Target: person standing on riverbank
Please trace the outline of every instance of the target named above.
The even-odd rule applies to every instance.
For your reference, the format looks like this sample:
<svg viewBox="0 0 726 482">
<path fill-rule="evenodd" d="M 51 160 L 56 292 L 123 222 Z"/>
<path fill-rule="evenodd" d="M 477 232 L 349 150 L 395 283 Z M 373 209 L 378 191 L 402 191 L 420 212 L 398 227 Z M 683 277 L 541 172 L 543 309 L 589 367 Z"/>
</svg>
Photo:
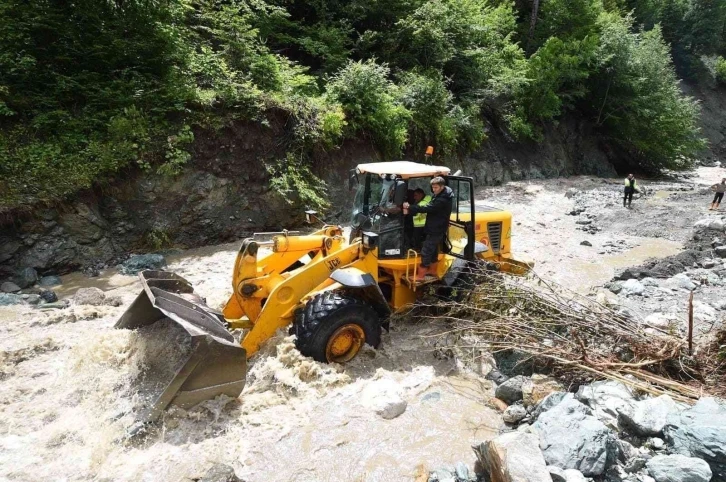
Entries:
<svg viewBox="0 0 726 482">
<path fill-rule="evenodd" d="M 721 202 L 726 191 L 726 178 L 723 178 L 722 181 L 711 186 L 711 190 L 715 191 L 715 195 L 711 204 L 709 210 L 718 210 L 719 205 Z"/>
<path fill-rule="evenodd" d="M 631 207 L 631 204 L 634 192 L 639 190 L 638 186 L 633 174 L 628 174 L 624 181 L 624 193 L 623 206 L 626 207 L 626 201 L 627 203 L 627 207 Z"/>
</svg>

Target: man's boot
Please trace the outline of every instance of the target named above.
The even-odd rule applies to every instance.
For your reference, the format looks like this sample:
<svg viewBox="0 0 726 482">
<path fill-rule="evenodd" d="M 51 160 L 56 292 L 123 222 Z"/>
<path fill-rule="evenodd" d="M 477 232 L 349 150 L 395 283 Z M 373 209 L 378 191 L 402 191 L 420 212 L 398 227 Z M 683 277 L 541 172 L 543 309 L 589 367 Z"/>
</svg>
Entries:
<svg viewBox="0 0 726 482">
<path fill-rule="evenodd" d="M 418 281 L 424 281 L 426 276 L 427 275 L 429 271 L 429 267 L 425 267 L 422 265 L 420 265 L 417 270 L 417 272 L 415 280 Z"/>
</svg>

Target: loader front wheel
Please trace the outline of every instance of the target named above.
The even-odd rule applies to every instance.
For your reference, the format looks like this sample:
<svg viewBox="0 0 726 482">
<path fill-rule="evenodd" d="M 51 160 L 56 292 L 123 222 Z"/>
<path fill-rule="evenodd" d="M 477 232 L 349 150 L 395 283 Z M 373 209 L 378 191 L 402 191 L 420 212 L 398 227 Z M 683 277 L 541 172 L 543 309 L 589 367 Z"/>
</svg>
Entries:
<svg viewBox="0 0 726 482">
<path fill-rule="evenodd" d="M 303 355 L 311 357 L 317 361 L 343 363 L 351 360 L 358 354 L 364 343 L 376 347 L 380 344 L 381 328 L 377 313 L 369 304 L 362 300 L 334 292 L 327 292 L 318 295 L 308 302 L 305 307 L 297 312 L 292 332 L 297 335 L 296 346 Z"/>
</svg>

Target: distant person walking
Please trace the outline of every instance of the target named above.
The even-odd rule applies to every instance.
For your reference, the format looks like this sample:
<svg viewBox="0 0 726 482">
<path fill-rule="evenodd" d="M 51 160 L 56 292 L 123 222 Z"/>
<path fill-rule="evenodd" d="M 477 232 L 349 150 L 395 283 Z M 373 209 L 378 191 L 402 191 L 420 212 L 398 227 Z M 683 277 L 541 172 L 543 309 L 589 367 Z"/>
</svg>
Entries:
<svg viewBox="0 0 726 482">
<path fill-rule="evenodd" d="M 711 186 L 711 190 L 715 191 L 715 195 L 711 204 L 709 210 L 718 210 L 719 205 L 721 202 L 726 191 L 726 178 L 723 178 L 722 181 Z"/>
<path fill-rule="evenodd" d="M 627 202 L 627 208 L 631 206 L 632 199 L 634 191 L 640 191 L 637 182 L 632 174 L 628 174 L 624 181 L 624 193 L 623 206 L 626 207 Z"/>
</svg>

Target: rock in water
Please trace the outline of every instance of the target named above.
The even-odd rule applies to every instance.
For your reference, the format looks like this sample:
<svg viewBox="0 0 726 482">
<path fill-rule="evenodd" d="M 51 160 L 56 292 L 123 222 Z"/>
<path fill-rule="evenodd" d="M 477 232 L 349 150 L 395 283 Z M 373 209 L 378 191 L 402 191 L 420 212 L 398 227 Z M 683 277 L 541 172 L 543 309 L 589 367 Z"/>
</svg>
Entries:
<svg viewBox="0 0 726 482">
<path fill-rule="evenodd" d="M 397 417 L 404 413 L 407 407 L 407 402 L 402 397 L 402 390 L 400 386 L 392 380 L 382 379 L 368 385 L 363 391 L 361 395 L 361 403 L 365 406 L 373 410 L 384 419 L 392 419 Z"/>
<path fill-rule="evenodd" d="M 478 447 L 474 448 L 480 463 L 490 475 L 491 482 L 553 482 L 539 447 L 538 439 L 533 433 L 511 432 L 499 436 L 492 440 L 483 443 Z"/>
<path fill-rule="evenodd" d="M 23 304 L 24 302 L 22 297 L 18 295 L 6 293 L 0 293 L 0 306 L 6 306 L 19 304 Z"/>
<path fill-rule="evenodd" d="M 712 476 L 712 472 L 708 464 L 702 459 L 684 456 L 679 454 L 673 455 L 658 455 L 649 460 L 646 465 L 649 473 L 657 482 L 709 482 Z"/>
<path fill-rule="evenodd" d="M 79 305 L 85 305 L 100 306 L 105 304 L 105 294 L 101 289 L 93 287 L 88 287 L 86 288 L 79 288 L 73 297 L 74 302 Z"/>
<path fill-rule="evenodd" d="M 40 279 L 38 283 L 42 286 L 53 286 L 62 284 L 62 283 L 61 279 L 57 276 L 56 276 L 50 275 L 52 276 L 45 276 L 41 278 Z"/>
<path fill-rule="evenodd" d="M 121 264 L 120 270 L 123 274 L 134 275 L 143 270 L 152 270 L 159 269 L 166 266 L 166 261 L 163 255 L 159 254 L 147 254 L 143 255 L 137 255 L 133 256 Z"/>
<path fill-rule="evenodd" d="M 245 481 L 237 477 L 233 468 L 224 464 L 218 464 L 211 467 L 203 477 L 197 482 L 243 482 Z"/>
<path fill-rule="evenodd" d="M 532 427 L 533 431 L 539 435 L 540 445 L 547 463 L 565 469 L 576 469 L 588 477 L 601 475 L 614 463 L 617 455 L 616 435 L 601 422 L 595 418 L 588 407 L 574 399 L 566 398 L 553 408 L 541 414 Z"/>
</svg>

